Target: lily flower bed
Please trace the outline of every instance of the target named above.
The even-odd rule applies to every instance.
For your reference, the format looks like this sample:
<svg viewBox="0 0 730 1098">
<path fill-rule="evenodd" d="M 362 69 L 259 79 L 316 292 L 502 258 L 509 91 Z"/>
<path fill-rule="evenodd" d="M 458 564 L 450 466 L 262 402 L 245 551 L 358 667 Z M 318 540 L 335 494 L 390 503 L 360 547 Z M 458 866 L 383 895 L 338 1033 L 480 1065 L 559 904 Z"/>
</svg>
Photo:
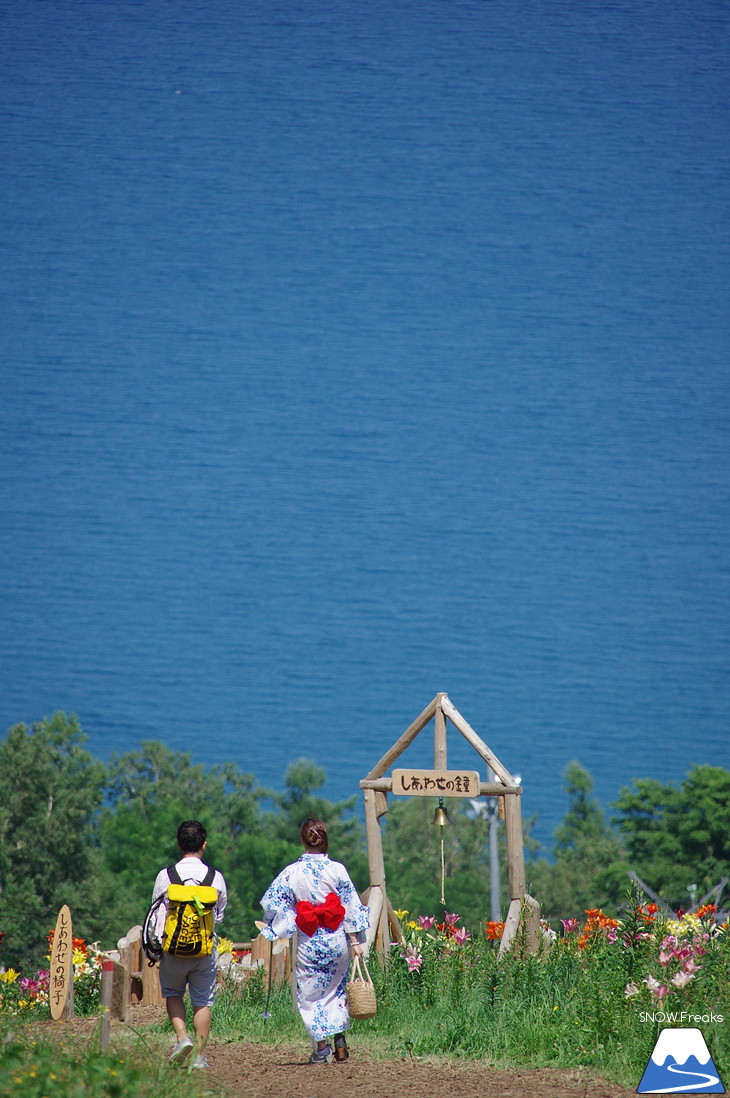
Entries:
<svg viewBox="0 0 730 1098">
<path fill-rule="evenodd" d="M 498 955 L 504 924 L 491 920 L 476 928 L 465 928 L 459 913 L 419 914 L 397 911 L 405 937 L 384 957 L 372 955 L 369 964 L 379 998 L 375 1017 L 354 1023 L 352 1041 L 366 1046 L 374 1057 L 449 1057 L 478 1059 L 495 1067 L 584 1067 L 626 1086 L 636 1088 L 662 1028 L 700 1028 L 723 1081 L 730 1079 L 730 929 L 719 923 L 713 906 L 668 918 L 633 891 L 620 920 L 595 909 L 561 921 L 557 931 L 543 921 L 537 953 L 528 952 L 518 934 L 508 952 Z M 301 1024 L 291 1009 L 291 990 L 286 984 L 268 988 L 264 970 L 251 965 L 250 957 L 234 956 L 231 943 L 221 942 L 228 965 L 213 1009 L 216 1040 L 266 1042 L 302 1040 Z M 47 975 L 43 970 L 27 979 L 10 967 L 0 971 L 0 1025 L 5 1014 L 47 1018 Z M 74 942 L 74 972 L 77 1013 L 98 1010 L 99 956 L 95 948 Z"/>
<path fill-rule="evenodd" d="M 50 972 L 48 968 L 38 969 L 33 976 L 24 976 L 12 967 L 0 967 L 0 1014 L 25 1015 L 41 1018 L 50 1017 L 49 996 L 49 984 Z M 74 1009 L 81 1015 L 94 1013 L 99 1008 L 101 976 L 101 952 L 96 944 L 88 945 L 82 938 L 72 938 L 73 952 Z M 53 945 L 54 932 L 48 934 L 49 950 Z M 50 965 L 50 952 L 45 961 Z"/>
<path fill-rule="evenodd" d="M 528 953 L 517 938 L 511 951 L 498 955 L 504 923 L 487 921 L 477 934 L 462 928 L 459 914 L 446 912 L 442 918 L 397 911 L 404 933 L 404 942 L 393 945 L 387 963 L 379 970 L 378 988 L 382 1009 L 368 1026 L 383 1033 L 390 1030 L 389 1047 L 413 1054 L 442 1054 L 489 1057 L 499 1065 L 590 1067 L 621 1083 L 636 1086 L 661 1030 L 667 1026 L 701 1028 L 721 1074 L 730 1075 L 730 931 L 717 922 L 715 907 L 709 904 L 693 914 L 679 913 L 667 919 L 654 904 L 645 904 L 641 895 L 631 891 L 623 919 L 611 918 L 599 909 L 586 910 L 583 919 L 564 918 L 557 932 L 543 921 L 537 953 Z"/>
</svg>

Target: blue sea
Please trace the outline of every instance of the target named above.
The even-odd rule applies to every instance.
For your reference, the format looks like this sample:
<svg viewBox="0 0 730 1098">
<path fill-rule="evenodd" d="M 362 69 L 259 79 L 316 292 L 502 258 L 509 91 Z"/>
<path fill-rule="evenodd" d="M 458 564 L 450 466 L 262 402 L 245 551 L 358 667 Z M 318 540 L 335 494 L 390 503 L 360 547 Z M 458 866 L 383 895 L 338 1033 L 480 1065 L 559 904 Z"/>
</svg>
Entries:
<svg viewBox="0 0 730 1098">
<path fill-rule="evenodd" d="M 439 690 L 444 692 L 524 787 L 523 812 L 546 847 L 567 806 L 561 775 L 572 758 L 588 768 L 604 809 L 637 777 L 679 783 L 694 763 L 730 766 L 729 568 L 730 6 L 717 1 L 473 0 L 79 0 L 2 1 L 0 251 L 0 730 L 62 710 L 78 715 L 92 751 L 105 760 L 155 738 L 207 765 L 232 760 L 275 789 L 292 759 L 313 758 L 326 772 L 325 796 L 345 798 Z M 473 750 L 450 729 L 449 766 L 479 765 Z M 431 766 L 433 745 L 427 728 L 402 761 Z"/>
</svg>

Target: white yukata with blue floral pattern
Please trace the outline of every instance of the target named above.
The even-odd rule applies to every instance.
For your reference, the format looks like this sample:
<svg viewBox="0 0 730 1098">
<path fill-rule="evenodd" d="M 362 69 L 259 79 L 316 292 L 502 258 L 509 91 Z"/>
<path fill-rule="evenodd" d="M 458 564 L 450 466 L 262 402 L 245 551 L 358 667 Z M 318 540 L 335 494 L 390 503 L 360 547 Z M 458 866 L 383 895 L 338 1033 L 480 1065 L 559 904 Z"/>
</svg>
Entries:
<svg viewBox="0 0 730 1098">
<path fill-rule="evenodd" d="M 369 926 L 369 910 L 361 904 L 358 894 L 344 866 L 323 854 L 304 853 L 298 860 L 285 868 L 270 885 L 261 901 L 266 924 L 261 933 L 269 940 L 297 936 L 296 974 L 297 1005 L 306 1028 L 314 1043 L 349 1029 L 350 1021 L 346 1001 L 346 988 L 349 963 L 348 934 L 357 934 L 364 941 L 364 932 Z M 295 921 L 297 903 L 303 900 L 320 905 L 331 891 L 336 893 L 345 910 L 345 916 L 338 929 L 333 931 L 320 926 L 311 938 L 297 927 Z"/>
</svg>

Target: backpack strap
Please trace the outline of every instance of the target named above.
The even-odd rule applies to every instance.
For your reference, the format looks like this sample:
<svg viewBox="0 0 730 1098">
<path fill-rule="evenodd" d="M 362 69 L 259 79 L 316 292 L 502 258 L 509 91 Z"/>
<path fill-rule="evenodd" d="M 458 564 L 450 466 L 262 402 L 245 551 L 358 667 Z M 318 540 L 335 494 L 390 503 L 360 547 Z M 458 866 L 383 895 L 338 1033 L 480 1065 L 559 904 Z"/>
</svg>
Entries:
<svg viewBox="0 0 730 1098">
<path fill-rule="evenodd" d="M 167 871 L 168 877 L 171 883 L 182 885 L 183 883 L 177 870 L 175 865 L 173 865 L 169 867 L 168 866 Z"/>
<path fill-rule="evenodd" d="M 182 885 L 184 883 L 179 874 L 175 865 L 174 865 L 167 868 L 167 873 L 171 883 Z M 198 882 L 203 886 L 211 886 L 215 876 L 216 870 L 212 867 L 208 867 L 208 870 L 202 882 Z"/>
</svg>

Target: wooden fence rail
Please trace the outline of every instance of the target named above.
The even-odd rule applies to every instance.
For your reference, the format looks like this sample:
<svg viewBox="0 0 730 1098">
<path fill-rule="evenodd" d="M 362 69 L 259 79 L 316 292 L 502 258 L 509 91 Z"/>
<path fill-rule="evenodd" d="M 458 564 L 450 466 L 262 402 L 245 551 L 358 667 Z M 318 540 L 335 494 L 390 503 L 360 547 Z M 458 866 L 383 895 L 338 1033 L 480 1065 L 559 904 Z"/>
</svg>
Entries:
<svg viewBox="0 0 730 1098">
<path fill-rule="evenodd" d="M 159 964 L 150 965 L 142 947 L 142 926 L 136 925 L 129 930 L 126 935 L 119 939 L 116 949 L 104 952 L 102 957 L 114 965 L 109 1012 L 112 1018 L 124 1022 L 128 1020 L 131 1008 L 138 1005 L 152 1006 L 164 1004 L 159 981 Z M 291 967 L 289 950 L 274 954 L 271 942 L 259 935 L 254 941 L 234 943 L 233 951 L 244 953 L 243 963 L 237 962 L 231 954 L 224 954 L 219 959 L 219 974 L 221 982 L 228 976 L 242 982 L 258 969 L 262 967 L 267 977 L 270 967 L 272 983 L 285 983 L 291 979 Z"/>
</svg>

